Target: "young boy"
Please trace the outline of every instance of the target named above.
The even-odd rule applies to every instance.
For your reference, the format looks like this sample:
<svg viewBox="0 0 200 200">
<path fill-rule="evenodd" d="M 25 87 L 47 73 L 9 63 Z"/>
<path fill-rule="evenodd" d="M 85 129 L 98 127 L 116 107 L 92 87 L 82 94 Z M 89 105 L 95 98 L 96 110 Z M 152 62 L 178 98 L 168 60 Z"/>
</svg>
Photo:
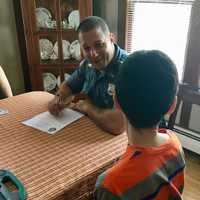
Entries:
<svg viewBox="0 0 200 200">
<path fill-rule="evenodd" d="M 115 101 L 117 107 L 123 111 L 126 122 L 126 127 L 129 145 L 125 153 L 117 164 L 99 176 L 96 183 L 94 196 L 96 200 L 139 200 L 143 199 L 148 200 L 152 199 L 161 200 L 180 200 L 184 184 L 184 172 L 185 164 L 183 150 L 174 132 L 166 129 L 158 130 L 158 124 L 165 114 L 169 114 L 174 111 L 176 104 L 176 96 L 178 84 L 178 79 L 176 67 L 169 57 L 160 51 L 154 50 L 150 51 L 139 51 L 131 54 L 121 66 L 117 80 Z"/>
</svg>

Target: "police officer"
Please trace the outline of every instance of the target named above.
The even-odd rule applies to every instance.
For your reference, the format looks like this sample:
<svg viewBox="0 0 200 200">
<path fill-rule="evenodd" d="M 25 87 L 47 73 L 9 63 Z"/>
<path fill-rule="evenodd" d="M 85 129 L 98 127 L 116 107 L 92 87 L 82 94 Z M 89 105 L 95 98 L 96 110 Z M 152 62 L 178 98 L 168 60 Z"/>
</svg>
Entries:
<svg viewBox="0 0 200 200">
<path fill-rule="evenodd" d="M 80 65 L 67 80 L 62 83 L 54 98 L 49 103 L 49 111 L 56 116 L 65 107 L 70 104 L 75 94 L 80 93 L 85 94 L 86 98 L 73 104 L 73 108 L 85 114 L 95 122 L 100 127 L 104 130 L 116 135 L 122 133 L 124 130 L 123 115 L 119 109 L 114 109 L 113 100 L 113 95 L 115 88 L 115 82 L 120 64 L 127 58 L 127 53 L 117 45 L 114 42 L 113 36 L 104 20 L 102 18 L 95 16 L 91 16 L 84 19 L 80 24 L 77 30 L 78 32 L 78 36 L 84 60 L 80 64 Z"/>
</svg>

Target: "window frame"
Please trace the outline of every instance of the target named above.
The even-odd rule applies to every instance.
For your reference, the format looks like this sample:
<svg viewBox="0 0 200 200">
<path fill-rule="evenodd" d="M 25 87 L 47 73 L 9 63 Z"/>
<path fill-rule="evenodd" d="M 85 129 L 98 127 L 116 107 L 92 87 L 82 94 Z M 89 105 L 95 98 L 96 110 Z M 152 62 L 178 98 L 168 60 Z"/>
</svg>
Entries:
<svg viewBox="0 0 200 200">
<path fill-rule="evenodd" d="M 134 19 L 134 5 L 135 2 L 150 3 L 163 3 L 184 4 L 192 4 L 190 20 L 186 47 L 185 52 L 183 75 L 183 79 L 182 82 L 185 83 L 189 84 L 191 87 L 195 88 L 199 88 L 200 86 L 198 85 L 200 81 L 200 55 L 198 55 L 198 52 L 200 52 L 200 38 L 199 40 L 200 30 L 200 17 L 200 1 L 196 0 L 142 0 L 127 0 L 125 1 L 126 7 L 126 11 L 125 9 L 126 17 L 126 25 L 124 42 L 125 44 L 125 48 L 129 53 L 130 51 L 130 45 L 132 45 L 131 41 L 130 43 L 130 38 L 132 38 L 132 34 L 135 34 L 131 31 L 132 29 L 132 23 Z M 184 115 L 190 116 L 192 109 L 192 105 L 193 104 L 184 102 L 182 103 L 181 114 L 180 118 Z M 190 119 L 188 117 L 188 121 L 184 123 L 186 125 Z M 133 9 L 131 12 L 130 8 L 132 8 Z M 183 127 L 187 127 L 185 126 L 183 125 Z"/>
</svg>

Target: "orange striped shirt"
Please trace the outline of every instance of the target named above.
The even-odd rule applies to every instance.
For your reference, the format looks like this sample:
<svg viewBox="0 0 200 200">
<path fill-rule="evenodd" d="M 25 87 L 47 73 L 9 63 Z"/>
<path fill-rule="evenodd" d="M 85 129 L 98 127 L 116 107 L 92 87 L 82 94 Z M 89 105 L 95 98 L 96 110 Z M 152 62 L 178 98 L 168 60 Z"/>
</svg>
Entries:
<svg viewBox="0 0 200 200">
<path fill-rule="evenodd" d="M 183 189 L 184 183 L 184 171 L 185 165 L 184 154 L 181 145 L 174 132 L 164 129 L 162 129 L 163 134 L 168 134 L 170 139 L 164 144 L 157 147 L 143 147 L 135 145 L 128 146 L 126 152 L 118 162 L 118 163 L 98 177 L 95 188 L 95 199 L 100 200 L 116 200 L 120 199 L 127 200 L 140 200 L 138 199 L 148 200 L 153 199 L 158 200 L 162 200 L 181 199 L 181 194 Z"/>
</svg>

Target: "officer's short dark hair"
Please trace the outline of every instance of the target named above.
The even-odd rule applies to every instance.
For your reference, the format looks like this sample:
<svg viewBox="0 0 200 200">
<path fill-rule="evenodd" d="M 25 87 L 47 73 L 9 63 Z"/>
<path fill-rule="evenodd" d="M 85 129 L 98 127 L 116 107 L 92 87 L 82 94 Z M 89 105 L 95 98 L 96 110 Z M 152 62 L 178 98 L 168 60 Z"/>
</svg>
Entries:
<svg viewBox="0 0 200 200">
<path fill-rule="evenodd" d="M 110 33 L 110 31 L 107 24 L 106 23 L 103 19 L 97 16 L 88 16 L 90 17 L 86 17 L 84 20 L 83 19 L 79 25 L 78 29 L 77 30 L 78 33 L 83 32 L 87 32 L 93 29 L 97 28 L 101 28 L 102 32 L 106 35 Z"/>
<path fill-rule="evenodd" d="M 177 92 L 178 82 L 178 76 L 176 67 L 172 60 L 168 56 L 162 52 L 157 50 L 152 50 L 148 51 L 142 50 L 144 51 L 138 51 L 129 55 L 125 62 L 121 65 L 118 76 L 116 82 L 116 96 L 119 104 L 122 110 L 133 127 L 138 128 L 150 128 L 156 126 L 160 121 L 162 117 L 166 114 L 174 100 Z"/>
</svg>

